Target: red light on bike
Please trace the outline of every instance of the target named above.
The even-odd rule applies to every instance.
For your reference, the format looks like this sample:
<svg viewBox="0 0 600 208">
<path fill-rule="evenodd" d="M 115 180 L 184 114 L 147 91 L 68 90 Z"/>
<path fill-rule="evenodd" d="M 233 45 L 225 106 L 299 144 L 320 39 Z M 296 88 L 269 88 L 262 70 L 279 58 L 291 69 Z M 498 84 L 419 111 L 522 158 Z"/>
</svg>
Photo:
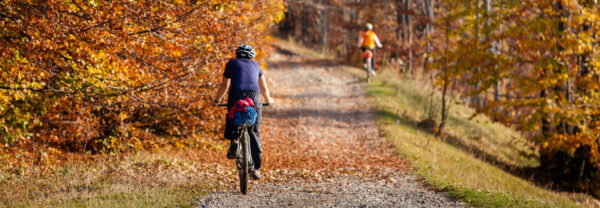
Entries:
<svg viewBox="0 0 600 208">
<path fill-rule="evenodd" d="M 373 54 L 372 51 L 368 50 L 367 50 L 363 52 L 362 55 L 363 58 L 373 58 Z"/>
</svg>

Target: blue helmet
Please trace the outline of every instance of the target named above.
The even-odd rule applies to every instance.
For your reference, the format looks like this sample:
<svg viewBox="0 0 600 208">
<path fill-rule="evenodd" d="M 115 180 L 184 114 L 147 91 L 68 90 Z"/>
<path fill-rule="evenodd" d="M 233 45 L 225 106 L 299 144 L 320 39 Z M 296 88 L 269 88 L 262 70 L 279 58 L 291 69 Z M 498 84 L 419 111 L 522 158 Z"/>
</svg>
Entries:
<svg viewBox="0 0 600 208">
<path fill-rule="evenodd" d="M 241 45 L 236 49 L 235 53 L 237 58 L 245 58 L 250 59 L 254 58 L 256 54 L 254 49 L 252 46 L 248 45 Z"/>
</svg>

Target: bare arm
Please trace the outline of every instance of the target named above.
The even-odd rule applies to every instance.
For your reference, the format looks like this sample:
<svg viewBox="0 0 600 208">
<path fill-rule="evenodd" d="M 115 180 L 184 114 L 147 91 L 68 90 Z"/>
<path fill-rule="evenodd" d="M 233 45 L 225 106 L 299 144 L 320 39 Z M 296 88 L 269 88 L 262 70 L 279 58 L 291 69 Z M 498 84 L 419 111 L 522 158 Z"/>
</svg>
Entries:
<svg viewBox="0 0 600 208">
<path fill-rule="evenodd" d="M 267 103 L 272 104 L 274 103 L 274 99 L 270 96 L 270 92 L 267 85 L 265 77 L 265 75 L 264 75 L 259 78 L 259 86 L 264 99 Z"/>
<path fill-rule="evenodd" d="M 374 35 L 374 39 L 378 47 L 381 48 L 383 47 L 380 41 L 377 36 L 378 35 Z"/>
<path fill-rule="evenodd" d="M 230 84 L 230 79 L 225 77 L 223 77 L 219 88 L 216 96 L 214 100 L 215 104 L 218 104 L 221 100 L 228 88 L 229 88 Z"/>
<path fill-rule="evenodd" d="M 358 47 L 362 47 L 363 40 L 362 36 L 359 36 L 359 40 L 358 44 L 359 42 Z"/>
</svg>

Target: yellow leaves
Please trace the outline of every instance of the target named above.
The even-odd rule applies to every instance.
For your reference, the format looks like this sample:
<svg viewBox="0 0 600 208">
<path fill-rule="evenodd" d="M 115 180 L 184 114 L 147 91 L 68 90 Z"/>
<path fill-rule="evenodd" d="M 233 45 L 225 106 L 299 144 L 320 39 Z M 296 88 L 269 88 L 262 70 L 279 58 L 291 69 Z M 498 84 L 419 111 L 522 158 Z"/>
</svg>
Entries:
<svg viewBox="0 0 600 208">
<path fill-rule="evenodd" d="M 175 147 L 178 148 L 182 149 L 186 147 L 186 145 L 182 143 L 178 142 L 180 141 L 175 141 L 174 144 Z"/>
<path fill-rule="evenodd" d="M 211 44 L 215 41 L 215 36 L 211 35 L 202 35 L 197 37 L 196 37 L 194 42 L 198 47 L 199 49 L 209 51 L 213 51 L 214 49 L 214 45 Z"/>
<path fill-rule="evenodd" d="M 97 0 L 89 0 L 89 5 L 91 5 L 93 7 L 97 7 L 98 5 L 96 1 Z"/>
<path fill-rule="evenodd" d="M 175 50 L 171 52 L 171 56 L 173 57 L 177 57 L 177 58 L 181 56 L 181 52 L 176 50 Z"/>
<path fill-rule="evenodd" d="M 448 40 L 447 52 L 443 43 L 435 53 L 439 58 L 434 67 L 448 66 L 442 72 L 448 75 L 436 77 L 435 84 L 439 86 L 455 78 L 460 80 L 460 87 L 489 94 L 494 90 L 491 84 L 500 80 L 502 84 L 511 86 L 499 90 L 513 96 L 504 102 L 497 102 L 483 107 L 484 111 L 491 106 L 505 111 L 518 112 L 509 116 L 513 116 L 511 123 L 540 138 L 543 120 L 551 128 L 544 128 L 543 136 L 552 135 L 537 143 L 541 148 L 556 149 L 562 148 L 571 152 L 582 145 L 589 144 L 595 146 L 589 139 L 599 127 L 593 121 L 600 113 L 600 97 L 597 93 L 599 86 L 596 76 L 600 67 L 600 45 L 595 44 L 600 28 L 597 24 L 599 16 L 597 5 L 579 5 L 578 1 L 563 0 L 565 10 L 560 10 L 556 5 L 557 1 L 526 1 L 522 4 L 507 4 L 505 8 L 494 11 L 494 15 L 501 24 L 483 24 L 479 15 L 481 11 L 455 1 L 441 2 L 450 5 L 457 5 L 445 13 L 438 15 L 438 28 L 443 40 Z M 489 45 L 499 46 L 499 54 L 490 54 Z M 572 128 L 570 134 L 564 133 L 564 126 Z"/>
<path fill-rule="evenodd" d="M 11 99 L 10 97 L 6 95 L 0 94 L 0 112 L 4 111 L 5 106 L 8 105 Z"/>
<path fill-rule="evenodd" d="M 78 10 L 77 6 L 74 4 L 71 3 L 69 4 L 68 5 L 70 11 L 74 11 Z"/>
<path fill-rule="evenodd" d="M 267 68 L 267 62 L 265 61 L 261 62 L 260 61 L 260 66 L 263 71 Z"/>
<path fill-rule="evenodd" d="M 93 58 L 97 61 L 102 61 L 106 59 L 107 55 L 105 52 L 106 51 L 100 50 L 99 52 L 98 50 L 96 54 L 91 54 L 92 58 Z"/>
</svg>

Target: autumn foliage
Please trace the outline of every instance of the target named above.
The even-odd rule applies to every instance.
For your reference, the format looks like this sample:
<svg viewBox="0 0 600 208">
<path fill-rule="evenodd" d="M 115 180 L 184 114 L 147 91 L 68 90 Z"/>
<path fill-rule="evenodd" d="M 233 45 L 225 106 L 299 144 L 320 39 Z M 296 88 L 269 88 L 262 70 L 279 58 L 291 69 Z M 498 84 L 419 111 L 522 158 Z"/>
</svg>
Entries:
<svg viewBox="0 0 600 208">
<path fill-rule="evenodd" d="M 507 1 L 488 1 L 489 6 L 481 4 L 474 4 L 470 1 L 441 1 L 443 6 L 451 9 L 437 20 L 438 26 L 448 41 L 442 46 L 445 50 L 438 50 L 436 64 L 437 68 L 448 78 L 440 82 L 456 82 L 467 95 L 483 97 L 483 101 L 475 105 L 479 110 L 508 125 L 516 127 L 537 143 L 541 154 L 542 169 L 549 170 L 549 174 L 563 182 L 559 186 L 589 191 L 600 191 L 600 180 L 599 125 L 599 94 L 600 84 L 597 70 L 599 66 L 597 36 L 600 28 L 597 24 L 600 7 L 595 2 L 567 0 L 549 1 L 532 0 L 519 2 Z"/>
<path fill-rule="evenodd" d="M 319 48 L 324 47 L 341 58 L 356 59 L 358 33 L 366 22 L 374 23 L 376 32 L 385 47 L 377 51 L 377 64 L 391 66 L 401 72 L 421 72 L 436 77 L 434 84 L 440 88 L 444 94 L 438 135 L 443 131 L 443 123 L 450 97 L 449 91 L 462 96 L 458 99 L 497 121 L 519 130 L 535 143 L 541 155 L 539 171 L 544 173 L 540 178 L 547 178 L 565 189 L 593 192 L 600 197 L 600 76 L 598 70 L 600 66 L 598 36 L 600 32 L 600 6 L 596 1 L 580 0 L 529 0 L 523 1 L 501 0 L 367 0 L 363 1 L 343 0 L 325 1 L 289 1 L 289 11 L 282 27 L 283 34 Z M 431 106 L 441 106 L 437 102 Z"/>
<path fill-rule="evenodd" d="M 158 136 L 182 137 L 215 131 L 220 127 L 220 122 L 216 122 L 216 109 L 209 106 L 210 98 L 225 62 L 232 57 L 234 49 L 241 44 L 251 44 L 258 49 L 258 60 L 264 60 L 270 38 L 267 34 L 272 26 L 282 19 L 284 7 L 281 0 L 231 1 L 201 0 L 197 1 L 183 0 L 162 1 L 142 0 L 138 1 L 56 0 L 7 0 L 0 3 L 0 141 L 8 147 L 33 143 L 53 146 L 64 150 L 91 152 L 110 152 L 142 147 L 143 141 Z"/>
</svg>

